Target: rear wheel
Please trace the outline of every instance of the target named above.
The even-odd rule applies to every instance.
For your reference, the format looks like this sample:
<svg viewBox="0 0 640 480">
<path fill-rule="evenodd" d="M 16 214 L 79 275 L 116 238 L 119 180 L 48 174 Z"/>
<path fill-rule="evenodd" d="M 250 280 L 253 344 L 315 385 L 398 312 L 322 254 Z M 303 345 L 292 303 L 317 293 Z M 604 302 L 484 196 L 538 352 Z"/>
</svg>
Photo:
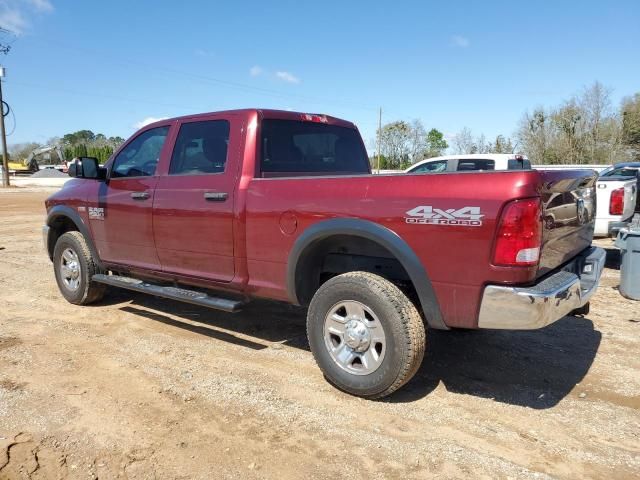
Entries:
<svg viewBox="0 0 640 480">
<path fill-rule="evenodd" d="M 54 248 L 53 261 L 56 280 L 60 291 L 66 300 L 73 304 L 84 305 L 100 300 L 104 296 L 105 286 L 91 281 L 92 276 L 100 271 L 83 235 L 75 230 L 65 233 L 59 237 Z"/>
<path fill-rule="evenodd" d="M 417 371 L 423 359 L 425 348 L 425 328 L 421 317 L 414 305 L 396 285 L 377 275 L 364 272 L 351 272 L 331 278 L 319 288 L 310 304 L 307 320 L 307 330 L 310 346 L 315 359 L 328 381 L 338 388 L 350 394 L 372 399 L 385 397 L 409 381 Z"/>
<path fill-rule="evenodd" d="M 590 310 L 590 302 L 587 302 L 586 304 L 579 308 L 574 310 L 570 313 L 570 315 L 575 316 L 582 315 L 580 316 L 585 316 L 589 314 Z"/>
</svg>

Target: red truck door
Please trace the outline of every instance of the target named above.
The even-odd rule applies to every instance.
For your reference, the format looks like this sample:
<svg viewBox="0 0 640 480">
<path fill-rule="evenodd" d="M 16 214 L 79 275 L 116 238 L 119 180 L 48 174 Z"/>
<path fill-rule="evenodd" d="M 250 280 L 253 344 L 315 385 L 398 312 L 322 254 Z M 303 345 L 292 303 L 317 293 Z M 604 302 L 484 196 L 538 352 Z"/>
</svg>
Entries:
<svg viewBox="0 0 640 480">
<path fill-rule="evenodd" d="M 160 266 L 154 243 L 152 224 L 152 210 L 154 190 L 157 181 L 156 170 L 160 157 L 167 154 L 165 146 L 170 124 L 147 129 L 131 139 L 118 153 L 111 166 L 109 181 L 100 184 L 96 203 L 88 206 L 88 215 L 94 238 L 102 261 L 159 270 Z"/>
<path fill-rule="evenodd" d="M 156 247 L 163 271 L 217 281 L 227 282 L 232 281 L 234 274 L 233 223 L 234 190 L 237 174 L 237 162 L 229 145 L 240 145 L 241 129 L 234 118 L 211 115 L 181 122 L 169 163 L 163 166 L 164 170 L 156 187 L 153 210 L 153 227 Z"/>
</svg>

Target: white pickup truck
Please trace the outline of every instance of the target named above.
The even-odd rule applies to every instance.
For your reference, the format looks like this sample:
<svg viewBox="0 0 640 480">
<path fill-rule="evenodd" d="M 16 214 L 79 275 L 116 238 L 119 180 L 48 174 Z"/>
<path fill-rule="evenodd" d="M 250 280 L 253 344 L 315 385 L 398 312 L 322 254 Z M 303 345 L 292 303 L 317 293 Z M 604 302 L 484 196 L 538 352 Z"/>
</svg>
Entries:
<svg viewBox="0 0 640 480">
<path fill-rule="evenodd" d="M 601 171 L 597 184 L 597 206 L 594 236 L 598 237 L 615 236 L 620 228 L 626 224 L 633 216 L 638 204 L 638 189 L 640 185 L 640 163 L 620 163 Z"/>
</svg>

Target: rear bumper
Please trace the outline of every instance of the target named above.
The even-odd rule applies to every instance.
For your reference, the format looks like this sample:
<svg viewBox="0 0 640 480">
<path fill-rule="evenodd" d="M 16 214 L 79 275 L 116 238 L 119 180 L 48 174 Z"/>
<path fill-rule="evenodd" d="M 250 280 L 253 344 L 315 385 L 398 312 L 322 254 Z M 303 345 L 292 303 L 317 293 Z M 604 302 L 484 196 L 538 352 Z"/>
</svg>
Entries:
<svg viewBox="0 0 640 480">
<path fill-rule="evenodd" d="M 608 218 L 602 218 L 596 219 L 594 232 L 594 237 L 615 237 L 620 228 L 626 226 L 629 221 L 633 216 L 633 214 L 627 218 L 616 217 L 616 219 Z"/>
<path fill-rule="evenodd" d="M 507 286 L 489 285 L 485 287 L 481 304 L 478 328 L 526 330 L 541 328 L 562 318 L 574 310 L 586 304 L 596 291 L 605 262 L 606 256 L 604 249 L 597 247 L 590 247 L 584 251 L 571 262 L 535 285 L 526 288 Z"/>
<path fill-rule="evenodd" d="M 628 226 L 629 222 L 625 221 L 620 221 L 622 222 L 609 222 L 608 227 L 608 236 L 611 237 L 617 237 L 619 230 L 624 227 Z"/>
</svg>

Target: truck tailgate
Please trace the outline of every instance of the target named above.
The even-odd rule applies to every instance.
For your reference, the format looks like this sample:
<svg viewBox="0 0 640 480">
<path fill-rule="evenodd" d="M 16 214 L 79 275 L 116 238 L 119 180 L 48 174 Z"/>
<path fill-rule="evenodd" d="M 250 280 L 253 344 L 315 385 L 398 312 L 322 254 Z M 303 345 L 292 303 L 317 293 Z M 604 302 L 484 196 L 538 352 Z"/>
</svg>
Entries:
<svg viewBox="0 0 640 480">
<path fill-rule="evenodd" d="M 542 248 L 538 273 L 538 278 L 568 261 L 591 244 L 594 230 L 596 207 L 596 195 L 595 188 L 597 175 L 593 170 L 547 171 L 541 170 L 541 196 L 543 207 L 543 233 Z"/>
</svg>

